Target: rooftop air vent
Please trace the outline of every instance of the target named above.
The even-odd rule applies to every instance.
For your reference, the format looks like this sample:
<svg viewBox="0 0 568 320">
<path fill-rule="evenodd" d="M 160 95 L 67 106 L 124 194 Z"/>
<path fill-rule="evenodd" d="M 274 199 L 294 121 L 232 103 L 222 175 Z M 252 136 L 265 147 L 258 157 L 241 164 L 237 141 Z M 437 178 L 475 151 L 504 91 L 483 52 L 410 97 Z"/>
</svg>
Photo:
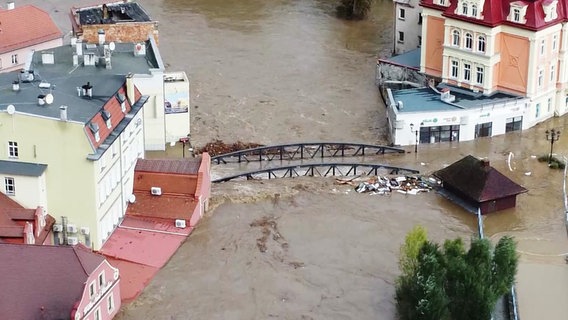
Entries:
<svg viewBox="0 0 568 320">
<path fill-rule="evenodd" d="M 54 64 L 54 53 L 52 52 L 42 52 L 41 59 L 42 57 L 42 64 Z"/>
<path fill-rule="evenodd" d="M 151 187 L 151 191 L 150 189 L 152 195 L 160 196 L 162 193 L 162 191 L 160 187 Z"/>
<path fill-rule="evenodd" d="M 19 91 L 20 89 L 20 82 L 19 80 L 15 80 L 14 82 L 13 80 L 12 86 L 12 90 L 15 91 Z"/>
</svg>

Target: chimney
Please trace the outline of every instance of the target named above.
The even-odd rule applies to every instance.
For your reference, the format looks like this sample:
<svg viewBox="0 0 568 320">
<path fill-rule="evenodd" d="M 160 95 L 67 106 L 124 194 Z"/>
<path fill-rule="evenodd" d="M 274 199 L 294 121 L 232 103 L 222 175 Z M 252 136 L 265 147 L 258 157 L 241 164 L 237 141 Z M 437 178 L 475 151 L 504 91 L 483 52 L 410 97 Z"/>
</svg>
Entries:
<svg viewBox="0 0 568 320">
<path fill-rule="evenodd" d="M 15 91 L 19 91 L 20 89 L 20 84 L 19 80 L 15 80 L 14 82 L 13 80 L 12 86 L 12 90 Z"/>
<path fill-rule="evenodd" d="M 445 87 L 440 90 L 441 93 L 440 96 L 441 101 L 448 102 L 452 102 L 455 100 L 455 96 L 452 96 L 448 87 Z"/>
<path fill-rule="evenodd" d="M 15 9 L 15 3 L 14 1 L 11 1 L 7 2 L 7 8 L 8 10 L 12 10 Z"/>
<path fill-rule="evenodd" d="M 68 120 L 67 115 L 67 106 L 62 105 L 61 107 L 60 105 L 60 120 L 62 121 L 66 121 Z"/>
<path fill-rule="evenodd" d="M 135 92 L 133 80 L 133 74 L 131 73 L 129 73 L 126 78 L 126 90 L 127 98 L 131 106 L 135 103 Z"/>
<path fill-rule="evenodd" d="M 90 85 L 90 82 L 87 82 L 87 84 L 82 86 L 83 93 L 82 95 L 87 97 L 92 98 L 92 85 Z"/>
<path fill-rule="evenodd" d="M 105 31 L 103 29 L 99 29 L 98 32 L 98 39 L 99 45 L 103 45 L 105 42 Z"/>
<path fill-rule="evenodd" d="M 486 167 L 490 167 L 490 161 L 486 158 L 480 160 L 481 162 L 481 167 L 486 168 Z"/>
</svg>

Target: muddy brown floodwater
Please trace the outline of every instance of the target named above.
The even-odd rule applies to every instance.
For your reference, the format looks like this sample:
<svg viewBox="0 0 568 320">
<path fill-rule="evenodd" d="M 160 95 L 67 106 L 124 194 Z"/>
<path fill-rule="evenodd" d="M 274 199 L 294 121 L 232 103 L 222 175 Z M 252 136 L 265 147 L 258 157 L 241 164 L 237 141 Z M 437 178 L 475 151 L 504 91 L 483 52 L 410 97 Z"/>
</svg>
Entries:
<svg viewBox="0 0 568 320">
<path fill-rule="evenodd" d="M 468 238 L 475 236 L 477 225 L 474 217 L 435 194 L 376 196 L 355 193 L 350 187 L 333 185 L 333 180 L 304 178 L 248 182 L 232 182 L 213 186 L 213 208 L 164 269 L 159 272 L 138 300 L 123 309 L 117 319 L 394 319 L 393 282 L 398 272 L 397 261 L 398 249 L 407 231 L 417 224 L 425 225 L 431 238 L 437 241 L 458 236 Z M 391 48 L 393 9 L 391 0 L 377 0 L 369 19 L 361 22 L 340 21 L 332 15 L 336 0 L 142 0 L 142 4 L 152 17 L 160 22 L 160 51 L 169 70 L 185 70 L 190 77 L 192 100 L 192 136 L 194 145 L 201 146 L 214 139 L 268 144 L 313 141 L 347 141 L 385 144 L 385 112 L 374 84 L 375 55 L 387 55 Z M 543 132 L 548 128 L 564 129 L 567 120 L 563 116 L 524 132 L 466 143 L 419 145 L 419 153 L 375 158 L 369 157 L 363 161 L 386 163 L 432 172 L 469 154 L 489 158 L 493 166 L 530 190 L 518 198 L 517 207 L 485 217 L 485 234 L 495 240 L 506 233 L 516 236 L 521 262 L 517 279 L 522 319 L 566 319 L 568 312 L 568 270 L 562 254 L 568 253 L 562 190 L 562 172 L 549 169 L 533 157 L 548 152 L 550 147 Z M 20 0 L 17 5 L 33 3 L 49 12 L 65 32 L 70 30 L 67 14 L 70 5 L 91 5 L 91 0 Z M 562 136 L 553 149 L 558 155 L 568 154 L 568 136 Z M 213 166 L 213 175 L 227 174 L 235 169 Z M 166 156 L 181 157 L 179 147 L 167 151 Z M 510 152 L 514 154 L 510 166 L 506 161 Z"/>
</svg>

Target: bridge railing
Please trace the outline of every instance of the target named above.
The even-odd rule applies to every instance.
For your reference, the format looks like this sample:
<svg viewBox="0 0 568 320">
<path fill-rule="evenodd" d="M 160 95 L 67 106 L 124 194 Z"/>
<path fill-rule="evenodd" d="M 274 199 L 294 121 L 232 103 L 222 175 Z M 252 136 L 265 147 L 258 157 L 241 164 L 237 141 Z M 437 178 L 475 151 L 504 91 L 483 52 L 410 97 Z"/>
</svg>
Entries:
<svg viewBox="0 0 568 320">
<path fill-rule="evenodd" d="M 212 163 L 218 164 L 265 161 L 280 160 L 292 160 L 309 159 L 329 157 L 359 157 L 367 155 L 383 155 L 386 153 L 405 153 L 404 149 L 394 147 L 368 144 L 354 143 L 330 142 L 312 142 L 310 143 L 300 143 L 266 146 L 227 153 L 215 156 L 211 158 Z"/>
</svg>

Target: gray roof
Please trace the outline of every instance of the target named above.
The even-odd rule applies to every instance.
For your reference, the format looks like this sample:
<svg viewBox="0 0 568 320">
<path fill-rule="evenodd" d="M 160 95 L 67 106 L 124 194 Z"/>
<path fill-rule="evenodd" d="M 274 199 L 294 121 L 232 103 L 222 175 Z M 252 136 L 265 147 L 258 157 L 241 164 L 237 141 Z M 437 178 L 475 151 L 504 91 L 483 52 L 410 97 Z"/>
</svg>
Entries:
<svg viewBox="0 0 568 320">
<path fill-rule="evenodd" d="M 134 57 L 134 43 L 116 43 L 116 48 L 112 54 L 111 62 L 112 68 L 107 70 L 103 64 L 95 66 L 83 66 L 81 56 L 79 66 L 73 66 L 73 55 L 75 50 L 72 46 L 67 45 L 34 53 L 29 69 L 33 70 L 34 80 L 28 83 L 24 82 L 19 83 L 20 91 L 12 91 L 13 81 L 20 79 L 22 74 L 18 72 L 4 73 L 0 74 L 0 111 L 5 111 L 8 105 L 14 105 L 16 112 L 22 112 L 52 118 L 59 119 L 61 105 L 67 106 L 67 116 L 69 121 L 87 123 L 118 90 L 124 84 L 127 73 L 140 74 L 150 74 L 150 70 L 163 67 L 158 52 L 154 53 L 151 47 L 153 42 L 146 42 L 147 50 L 146 56 Z M 78 88 L 88 83 L 92 86 L 92 98 L 78 96 Z M 38 105 L 38 96 L 50 94 L 54 97 L 53 104 Z M 42 64 L 42 56 L 44 52 L 53 52 L 55 64 Z M 91 51 L 98 55 L 103 55 L 100 47 L 89 49 L 85 46 L 83 53 Z"/>
<path fill-rule="evenodd" d="M 12 161 L 0 160 L 0 174 L 8 174 L 18 176 L 27 176 L 38 177 L 42 175 L 48 166 L 45 164 L 32 163 Z"/>
<path fill-rule="evenodd" d="M 421 55 L 420 48 L 415 49 L 399 55 L 395 56 L 385 59 L 380 59 L 380 61 L 404 67 L 412 68 L 418 70 L 420 69 L 420 63 Z"/>
<path fill-rule="evenodd" d="M 451 95 L 455 96 L 455 100 L 450 103 L 442 101 L 439 93 L 430 88 L 419 88 L 396 90 L 392 90 L 392 95 L 395 103 L 399 101 L 403 102 L 403 108 L 398 111 L 402 113 L 407 112 L 424 112 L 447 111 L 451 111 L 463 109 L 470 109 L 479 108 L 485 105 L 497 103 L 503 103 L 507 101 L 522 99 L 522 97 L 505 93 L 499 92 L 489 95 L 485 95 L 468 90 L 444 84 L 439 84 L 438 89 L 449 87 Z"/>
<path fill-rule="evenodd" d="M 81 25 L 103 24 L 107 24 L 131 22 L 147 22 L 151 21 L 150 17 L 138 3 L 134 2 L 119 2 L 115 3 L 110 3 L 106 4 L 108 12 L 108 18 L 103 19 L 102 5 L 95 7 L 91 7 L 77 10 L 77 14 L 79 15 L 79 21 Z"/>
</svg>

